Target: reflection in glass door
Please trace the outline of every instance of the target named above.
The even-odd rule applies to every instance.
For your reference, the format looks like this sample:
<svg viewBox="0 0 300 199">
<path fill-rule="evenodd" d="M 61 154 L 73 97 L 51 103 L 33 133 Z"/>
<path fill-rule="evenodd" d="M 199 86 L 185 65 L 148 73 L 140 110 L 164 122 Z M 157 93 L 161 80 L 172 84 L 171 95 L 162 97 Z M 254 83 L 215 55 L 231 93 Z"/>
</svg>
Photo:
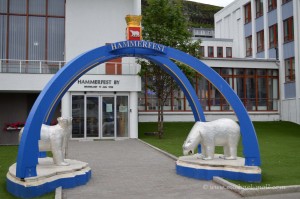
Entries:
<svg viewBox="0 0 300 199">
<path fill-rule="evenodd" d="M 87 97 L 86 100 L 86 137 L 99 137 L 99 97 Z"/>
<path fill-rule="evenodd" d="M 115 130 L 114 132 L 115 127 L 114 106 L 114 96 L 108 97 L 104 97 L 103 95 L 102 100 L 102 137 L 107 138 L 114 138 L 115 136 Z"/>
<path fill-rule="evenodd" d="M 74 95 L 73 97 L 72 95 L 72 119 L 73 117 L 72 124 L 72 138 L 84 138 L 84 96 L 82 95 L 76 96 L 78 95 Z"/>
<path fill-rule="evenodd" d="M 117 101 L 116 99 L 117 107 L 117 137 L 128 137 L 128 96 L 117 96 Z"/>
</svg>

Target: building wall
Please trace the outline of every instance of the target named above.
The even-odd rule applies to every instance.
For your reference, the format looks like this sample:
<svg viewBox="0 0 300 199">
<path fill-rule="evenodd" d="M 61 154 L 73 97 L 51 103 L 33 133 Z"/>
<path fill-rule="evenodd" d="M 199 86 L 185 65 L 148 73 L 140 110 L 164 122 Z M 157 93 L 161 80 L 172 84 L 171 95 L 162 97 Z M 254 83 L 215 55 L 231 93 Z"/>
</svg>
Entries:
<svg viewBox="0 0 300 199">
<path fill-rule="evenodd" d="M 125 15 L 141 15 L 141 0 L 114 0 L 110 1 L 102 0 L 90 0 L 89 3 L 79 0 L 66 0 L 66 47 L 65 60 L 69 61 L 82 53 L 106 44 L 109 43 L 126 40 L 126 36 L 125 34 L 127 25 L 125 19 Z M 129 74 L 126 78 L 129 83 L 127 85 L 133 85 L 130 89 L 124 90 L 123 88 L 103 89 L 93 90 L 97 96 L 108 92 L 112 93 L 121 91 L 129 93 L 130 116 L 129 127 L 130 130 L 129 137 L 133 138 L 137 138 L 137 128 L 138 120 L 137 116 L 138 112 L 137 107 L 137 93 L 140 89 L 140 77 L 136 76 L 140 66 L 135 64 L 135 58 L 122 58 L 122 75 Z M 104 79 L 111 78 L 112 80 L 123 78 L 123 76 L 114 76 L 110 77 L 106 75 L 105 68 L 105 64 L 102 64 L 89 71 L 89 72 L 81 78 L 88 78 L 95 75 L 95 79 Z M 71 93 L 69 90 L 62 99 L 62 116 L 71 116 Z M 77 88 L 75 84 L 71 89 L 72 92 L 83 91 L 81 88 Z M 125 70 L 125 63 L 129 64 L 130 70 Z M 121 83 L 126 85 L 126 82 Z"/>
<path fill-rule="evenodd" d="M 0 73 L 1 84 L 0 85 L 0 91 L 13 92 L 38 92 L 42 90 L 46 85 L 49 80 L 54 76 L 50 74 L 22 74 L 4 73 Z"/>
<path fill-rule="evenodd" d="M 251 32 L 252 28 L 251 24 L 247 25 L 247 30 L 245 30 L 243 26 L 244 24 L 244 12 L 243 5 L 250 1 L 248 0 L 238 0 L 240 1 L 235 1 L 230 4 L 215 14 L 215 38 L 233 39 L 233 49 L 234 49 L 233 53 L 233 57 L 243 57 L 245 56 L 245 52 L 240 50 L 240 49 L 244 49 L 244 39 L 245 33 L 243 32 Z"/>
<path fill-rule="evenodd" d="M 18 136 L 19 130 L 5 130 L 5 124 L 14 123 L 20 122 L 25 123 L 27 117 L 38 95 L 38 93 L 16 93 L 2 92 L 0 95 L 0 145 L 2 144 L 9 145 L 13 145 L 18 144 Z M 60 107 L 59 105 L 57 109 L 55 112 L 53 122 L 56 122 L 56 118 L 60 115 Z"/>
<path fill-rule="evenodd" d="M 232 48 L 233 47 L 233 43 L 231 39 L 223 39 L 205 38 L 201 38 L 201 46 L 205 47 L 204 48 L 204 57 L 209 57 L 208 52 L 208 47 L 213 47 L 214 55 L 214 57 L 217 57 L 217 47 L 223 47 L 223 57 L 226 57 L 226 47 L 228 47 Z"/>
<path fill-rule="evenodd" d="M 299 11 L 299 6 L 300 2 L 297 0 L 293 0 L 282 5 L 282 0 L 277 0 L 277 8 L 271 11 L 268 11 L 268 0 L 263 0 L 263 16 L 256 18 L 256 13 L 255 0 L 237 0 L 215 14 L 215 38 L 222 38 L 233 39 L 233 57 L 246 58 L 246 37 L 252 35 L 252 58 L 267 59 L 276 59 L 278 55 L 278 60 L 280 79 L 281 116 L 281 119 L 296 122 L 300 125 L 300 106 L 299 102 L 300 96 L 300 92 L 299 53 L 300 44 L 299 31 L 300 24 Z M 285 76 L 285 64 L 284 60 L 291 57 L 295 57 L 295 81 L 291 83 L 286 81 Z M 294 35 L 294 40 L 291 42 L 284 42 L 284 32 L 283 21 L 289 17 L 293 17 Z M 269 27 L 277 23 L 278 24 L 277 28 L 278 34 L 278 50 L 276 54 L 276 48 L 269 48 Z M 260 52 L 257 52 L 257 31 L 264 30 L 264 51 Z M 249 3 L 251 1 L 251 22 L 245 24 L 245 10 L 244 6 Z M 297 107 L 290 112 L 286 112 L 292 106 Z M 234 17 L 237 13 L 239 13 L 239 17 Z M 231 32 L 230 30 L 236 30 Z"/>
<path fill-rule="evenodd" d="M 193 114 L 190 112 L 178 112 L 174 113 L 170 112 L 165 112 L 164 115 L 164 121 L 167 122 L 191 122 L 195 121 Z M 268 112 L 249 112 L 250 119 L 253 121 L 279 121 L 280 119 L 280 114 L 277 112 L 272 113 Z M 222 118 L 229 118 L 237 121 L 237 118 L 234 112 L 205 112 L 205 117 L 207 121 L 211 121 Z M 139 121 L 142 122 L 157 122 L 157 113 L 155 112 L 139 112 Z"/>
<path fill-rule="evenodd" d="M 129 14 L 140 14 L 140 10 L 138 8 L 141 2 L 134 0 L 113 0 L 109 1 L 105 0 L 89 0 L 89 2 L 78 0 L 66 0 L 66 49 L 65 60 L 68 61 L 73 58 L 84 52 L 106 44 L 124 40 L 126 39 L 125 35 L 126 25 L 125 16 Z"/>
</svg>

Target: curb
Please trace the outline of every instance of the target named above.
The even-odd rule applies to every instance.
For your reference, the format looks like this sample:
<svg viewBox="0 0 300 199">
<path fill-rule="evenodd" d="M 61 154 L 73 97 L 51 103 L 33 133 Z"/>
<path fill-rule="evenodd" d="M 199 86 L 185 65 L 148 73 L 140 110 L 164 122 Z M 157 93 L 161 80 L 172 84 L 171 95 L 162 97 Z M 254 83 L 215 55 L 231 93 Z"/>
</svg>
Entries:
<svg viewBox="0 0 300 199">
<path fill-rule="evenodd" d="M 278 186 L 270 187 L 272 186 L 267 186 L 260 188 L 244 188 L 240 186 L 230 182 L 220 177 L 213 177 L 212 181 L 224 187 L 224 188 L 237 193 L 244 197 L 255 196 L 269 195 L 276 194 L 282 194 L 300 192 L 300 185 L 282 186 Z M 154 149 L 160 152 L 170 158 L 176 161 L 179 159 L 175 156 L 152 145 L 142 140 L 137 138 L 137 140 Z"/>
<path fill-rule="evenodd" d="M 55 199 L 62 199 L 62 187 L 58 187 L 57 189 L 56 187 L 55 194 Z"/>
<path fill-rule="evenodd" d="M 222 178 L 218 177 L 213 177 L 213 182 L 214 182 L 222 186 L 226 189 L 230 190 L 239 194 L 244 197 L 255 196 L 269 195 L 276 194 L 284 194 L 289 193 L 300 192 L 300 185 L 282 186 L 275 186 L 273 187 L 267 186 L 259 188 L 244 188 L 240 186 L 230 182 Z"/>
<path fill-rule="evenodd" d="M 149 147 L 154 149 L 162 153 L 168 157 L 176 161 L 179 159 L 175 156 L 171 154 L 156 147 L 142 140 L 137 138 L 137 140 L 146 145 L 149 146 Z"/>
</svg>

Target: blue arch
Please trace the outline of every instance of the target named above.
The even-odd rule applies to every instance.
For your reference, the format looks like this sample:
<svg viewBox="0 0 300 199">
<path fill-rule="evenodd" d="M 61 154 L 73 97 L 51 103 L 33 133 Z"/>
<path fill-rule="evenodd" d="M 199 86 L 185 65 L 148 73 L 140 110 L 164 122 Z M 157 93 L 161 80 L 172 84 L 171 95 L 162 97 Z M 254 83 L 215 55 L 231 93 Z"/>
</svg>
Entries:
<svg viewBox="0 0 300 199">
<path fill-rule="evenodd" d="M 251 121 L 243 105 L 238 97 L 223 78 L 218 75 L 215 71 L 197 59 L 185 53 L 172 48 L 166 47 L 162 45 L 144 41 L 138 41 L 130 43 L 127 41 L 114 43 L 109 46 L 103 46 L 84 53 L 71 61 L 52 78 L 40 94 L 32 108 L 26 122 L 18 151 L 16 177 L 22 178 L 36 176 L 36 166 L 38 162 L 38 141 L 40 137 L 40 128 L 43 123 L 49 124 L 55 108 L 63 96 L 75 81 L 89 70 L 99 64 L 118 57 L 128 56 L 141 57 L 145 58 L 157 63 L 175 79 L 187 95 L 194 114 L 195 120 L 200 120 L 205 121 L 203 112 L 198 100 L 195 100 L 195 93 L 186 78 L 182 73 L 170 59 L 174 59 L 187 65 L 205 77 L 222 93 L 234 110 L 240 122 L 244 156 L 246 160 L 245 165 L 250 166 L 260 166 L 260 158 L 259 149 L 255 131 Z"/>
</svg>

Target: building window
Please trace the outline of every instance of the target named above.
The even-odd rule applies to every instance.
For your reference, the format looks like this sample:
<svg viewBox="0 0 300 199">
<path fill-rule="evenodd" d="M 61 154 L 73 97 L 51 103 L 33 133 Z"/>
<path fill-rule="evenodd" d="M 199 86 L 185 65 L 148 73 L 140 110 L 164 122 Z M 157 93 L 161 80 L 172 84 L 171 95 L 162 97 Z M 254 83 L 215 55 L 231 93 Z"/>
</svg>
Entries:
<svg viewBox="0 0 300 199">
<path fill-rule="evenodd" d="M 285 59 L 285 82 L 294 82 L 295 80 L 295 61 L 294 57 L 290 57 L 292 58 Z"/>
<path fill-rule="evenodd" d="M 287 42 L 293 41 L 294 39 L 294 32 L 293 17 L 291 17 L 283 21 L 284 35 L 284 40 L 285 44 Z"/>
<path fill-rule="evenodd" d="M 282 4 L 284 4 L 290 2 L 292 0 L 282 0 Z"/>
<path fill-rule="evenodd" d="M 257 52 L 261 52 L 264 51 L 264 31 L 262 30 L 258 32 L 257 33 Z"/>
<path fill-rule="evenodd" d="M 110 61 L 105 63 L 105 70 L 107 75 L 118 75 L 122 74 L 122 58 L 118 58 L 116 59 L 110 60 Z"/>
<path fill-rule="evenodd" d="M 226 47 L 226 57 L 228 58 L 232 58 L 232 47 Z"/>
<path fill-rule="evenodd" d="M 205 50 L 204 46 L 200 46 L 200 52 L 199 52 L 201 57 L 204 57 L 205 55 Z"/>
<path fill-rule="evenodd" d="M 256 18 L 257 18 L 263 15 L 263 0 L 257 0 L 255 1 L 256 7 Z"/>
<path fill-rule="evenodd" d="M 11 60 L 15 59 L 20 60 L 45 60 L 64 61 L 65 28 L 65 0 L 57 0 L 53 1 L 47 0 L 12 0 L 6 1 L 0 0 L 0 59 L 6 59 Z"/>
<path fill-rule="evenodd" d="M 214 47 L 210 46 L 208 48 L 208 57 L 214 57 Z"/>
<path fill-rule="evenodd" d="M 223 47 L 217 47 L 217 57 L 219 58 L 223 58 Z"/>
<path fill-rule="evenodd" d="M 251 23 L 251 3 L 248 3 L 248 4 L 244 6 L 245 12 L 245 24 L 249 23 L 250 21 Z"/>
<path fill-rule="evenodd" d="M 274 111 L 278 110 L 279 92 L 278 70 L 268 69 L 256 69 L 234 68 L 220 68 L 214 67 L 213 69 L 227 82 L 240 98 L 248 111 Z M 201 105 L 204 111 L 233 111 L 229 104 L 218 90 L 207 80 L 200 73 L 191 78 L 193 79 L 195 90 Z M 139 111 L 157 111 L 157 99 L 154 92 L 145 89 L 152 83 L 144 76 L 141 81 L 145 83 L 142 87 L 142 90 L 139 101 Z M 186 97 L 181 89 L 174 88 L 171 92 L 168 104 L 171 104 L 165 106 L 165 111 L 191 111 L 191 110 Z M 146 102 L 147 106 L 144 106 Z"/>
<path fill-rule="evenodd" d="M 277 0 L 268 0 L 268 10 L 269 12 L 277 8 Z"/>
<path fill-rule="evenodd" d="M 275 24 L 269 27 L 269 48 L 273 48 L 277 47 L 278 40 L 277 25 L 278 24 Z"/>
<path fill-rule="evenodd" d="M 252 35 L 247 37 L 246 38 L 246 56 L 249 57 L 247 56 L 252 56 Z"/>
</svg>

